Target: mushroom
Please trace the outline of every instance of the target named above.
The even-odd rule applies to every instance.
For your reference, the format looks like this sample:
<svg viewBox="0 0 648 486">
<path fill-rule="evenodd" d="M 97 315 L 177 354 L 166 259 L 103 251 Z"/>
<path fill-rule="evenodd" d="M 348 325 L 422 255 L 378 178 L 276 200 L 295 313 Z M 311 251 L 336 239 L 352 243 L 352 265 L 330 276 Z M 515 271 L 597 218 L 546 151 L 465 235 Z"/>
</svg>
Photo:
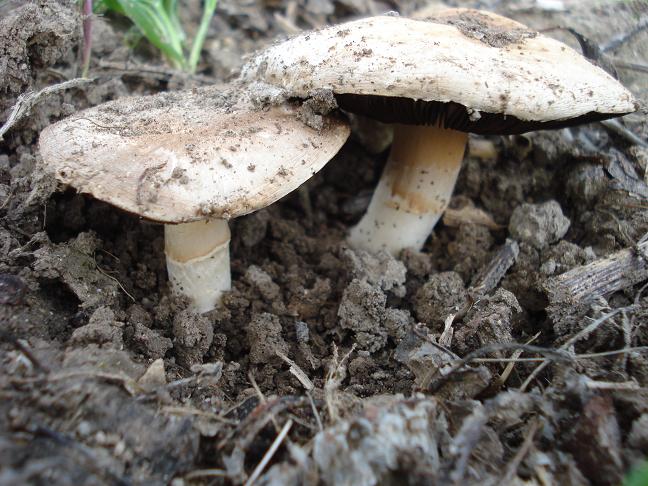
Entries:
<svg viewBox="0 0 648 486">
<path fill-rule="evenodd" d="M 566 45 L 531 30 L 522 24 L 492 13 L 468 9 L 448 9 L 424 21 L 391 16 L 367 18 L 304 34 L 270 47 L 248 62 L 242 71 L 242 79 L 260 80 L 283 87 L 293 97 L 308 97 L 313 90 L 331 90 L 342 109 L 394 124 L 394 139 L 387 163 L 366 214 L 350 232 L 349 241 L 353 246 L 375 251 L 383 248 L 395 254 L 405 247 L 420 249 L 448 204 L 462 161 L 468 132 L 483 134 L 517 134 L 532 130 L 560 128 L 622 115 L 637 110 L 633 96 L 612 77 Z"/>
<path fill-rule="evenodd" d="M 255 105 L 248 94 L 234 90 L 219 92 L 215 86 L 189 91 L 119 99 L 78 113 L 45 129 L 40 136 L 40 151 L 44 162 L 60 181 L 94 197 L 149 220 L 165 224 L 165 251 L 169 278 L 174 291 L 187 296 L 197 312 L 205 312 L 214 308 L 222 293 L 231 287 L 229 251 L 230 233 L 227 220 L 265 207 L 292 191 L 318 171 L 333 157 L 349 136 L 348 124 L 333 116 L 326 116 L 321 131 L 309 127 L 297 119 L 298 107 L 286 103 L 263 108 Z"/>
</svg>

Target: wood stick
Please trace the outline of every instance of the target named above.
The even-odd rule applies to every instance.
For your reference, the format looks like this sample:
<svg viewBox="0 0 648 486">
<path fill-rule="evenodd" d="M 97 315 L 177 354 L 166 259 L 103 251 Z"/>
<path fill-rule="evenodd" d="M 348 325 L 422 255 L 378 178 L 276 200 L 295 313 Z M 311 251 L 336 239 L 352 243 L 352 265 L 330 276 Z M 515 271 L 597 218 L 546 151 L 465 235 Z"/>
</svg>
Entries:
<svg viewBox="0 0 648 486">
<path fill-rule="evenodd" d="M 586 265 L 577 267 L 561 275 L 547 280 L 544 287 L 551 305 L 555 304 L 578 306 L 589 303 L 597 298 L 632 286 L 648 278 L 648 240 L 645 236 L 635 247 L 619 251 L 605 258 L 599 259 Z"/>
<path fill-rule="evenodd" d="M 10 128 L 30 113 L 31 109 L 45 96 L 56 92 L 68 89 L 75 88 L 93 81 L 93 79 L 81 78 L 74 79 L 46 87 L 37 92 L 26 92 L 20 95 L 12 109 L 10 114 L 6 121 L 0 128 L 0 142 L 5 134 Z"/>
<path fill-rule="evenodd" d="M 483 268 L 475 278 L 471 286 L 468 290 L 470 294 L 475 301 L 495 288 L 509 269 L 516 261 L 519 254 L 519 247 L 516 241 L 507 238 L 505 243 L 493 257 L 487 266 Z"/>
<path fill-rule="evenodd" d="M 642 64 L 626 61 L 621 59 L 613 58 L 612 62 L 616 68 L 625 69 L 641 72 L 648 73 L 648 65 Z"/>
</svg>

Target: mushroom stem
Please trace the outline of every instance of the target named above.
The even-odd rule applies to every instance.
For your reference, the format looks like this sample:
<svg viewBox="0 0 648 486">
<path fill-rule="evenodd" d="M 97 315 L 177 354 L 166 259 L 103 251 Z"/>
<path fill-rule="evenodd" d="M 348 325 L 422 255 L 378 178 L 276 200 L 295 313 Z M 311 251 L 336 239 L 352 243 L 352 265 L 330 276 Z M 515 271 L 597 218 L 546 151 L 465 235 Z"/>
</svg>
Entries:
<svg viewBox="0 0 648 486">
<path fill-rule="evenodd" d="M 230 232 L 227 221 L 220 219 L 209 220 L 173 225 L 165 224 L 165 250 L 168 275 L 174 292 L 188 297 L 196 311 L 202 313 L 212 310 L 219 301 L 223 292 L 231 288 L 230 262 L 229 253 Z"/>
<path fill-rule="evenodd" d="M 384 249 L 395 255 L 408 246 L 419 251 L 438 220 L 448 205 L 461 165 L 468 137 L 467 133 L 435 126 L 396 125 L 392 147 L 387 163 L 367 211 L 359 223 L 351 229 L 348 241 L 354 247 L 374 251 Z"/>
</svg>

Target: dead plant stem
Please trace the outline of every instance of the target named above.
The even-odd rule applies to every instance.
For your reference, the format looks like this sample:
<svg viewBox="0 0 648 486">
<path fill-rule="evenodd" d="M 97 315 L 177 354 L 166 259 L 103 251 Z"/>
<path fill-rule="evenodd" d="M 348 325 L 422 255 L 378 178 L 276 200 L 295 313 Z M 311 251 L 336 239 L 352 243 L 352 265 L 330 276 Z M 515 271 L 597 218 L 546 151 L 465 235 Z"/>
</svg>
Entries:
<svg viewBox="0 0 648 486">
<path fill-rule="evenodd" d="M 279 447 L 286 437 L 293 424 L 293 422 L 290 418 L 285 424 L 273 442 L 269 449 L 268 449 L 248 480 L 245 484 L 245 486 L 252 486 L 258 478 L 274 455 Z"/>
</svg>

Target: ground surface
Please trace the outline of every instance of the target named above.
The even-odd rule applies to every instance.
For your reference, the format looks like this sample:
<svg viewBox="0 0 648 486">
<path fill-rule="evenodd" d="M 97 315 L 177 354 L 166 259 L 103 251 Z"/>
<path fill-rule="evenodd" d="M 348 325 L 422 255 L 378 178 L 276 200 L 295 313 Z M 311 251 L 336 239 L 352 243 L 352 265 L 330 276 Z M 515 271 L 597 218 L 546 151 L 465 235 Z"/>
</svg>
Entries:
<svg viewBox="0 0 648 486">
<path fill-rule="evenodd" d="M 642 292 L 647 275 L 640 238 L 648 232 L 648 149 L 599 124 L 550 133 L 491 139 L 495 155 L 473 150 L 466 160 L 451 207 L 459 210 L 436 229 L 422 252 L 405 251 L 399 258 L 351 251 L 344 243 L 345 232 L 361 215 L 385 158 L 385 130 L 372 130 L 348 142 L 334 160 L 302 189 L 268 208 L 232 222 L 233 289 L 220 308 L 204 316 L 193 315 L 168 292 L 161 228 L 60 186 L 41 168 L 37 138 L 44 126 L 80 109 L 118 97 L 223 82 L 241 65 L 243 56 L 279 36 L 359 16 L 397 10 L 407 16 L 426 2 L 399 0 L 222 1 L 211 30 L 199 76 L 173 74 L 143 42 L 133 51 L 124 44 L 125 23 L 118 19 L 97 19 L 91 73 L 96 81 L 48 95 L 5 134 L 0 151 L 0 484 L 244 484 L 282 430 L 288 433 L 255 484 L 616 484 L 648 454 L 648 354 L 639 347 L 648 345 L 648 299 Z M 72 1 L 0 2 L 0 119 L 6 120 L 19 95 L 77 77 L 80 19 Z M 647 20 L 648 6 L 644 1 L 494 1 L 448 3 L 491 8 L 540 29 L 568 27 L 600 47 Z M 620 80 L 645 104 L 648 95 L 648 75 L 626 63 L 647 64 L 648 34 L 644 31 L 605 52 L 599 63 L 617 67 Z M 610 266 L 606 258 L 624 249 L 621 266 L 585 285 L 584 296 L 565 296 L 558 275 L 591 262 Z M 645 111 L 624 118 L 625 128 L 646 141 L 648 133 Z M 550 357 L 552 363 L 528 362 L 457 362 L 465 356 L 484 358 Z M 516 352 L 516 343 L 555 349 L 562 353 Z M 554 29 L 547 33 L 578 47 L 573 33 Z M 473 207 L 486 212 L 488 224 L 470 224 Z M 189 22 L 198 19 L 197 2 L 189 2 L 184 14 Z M 507 274 L 484 274 L 497 261 Z"/>
</svg>

